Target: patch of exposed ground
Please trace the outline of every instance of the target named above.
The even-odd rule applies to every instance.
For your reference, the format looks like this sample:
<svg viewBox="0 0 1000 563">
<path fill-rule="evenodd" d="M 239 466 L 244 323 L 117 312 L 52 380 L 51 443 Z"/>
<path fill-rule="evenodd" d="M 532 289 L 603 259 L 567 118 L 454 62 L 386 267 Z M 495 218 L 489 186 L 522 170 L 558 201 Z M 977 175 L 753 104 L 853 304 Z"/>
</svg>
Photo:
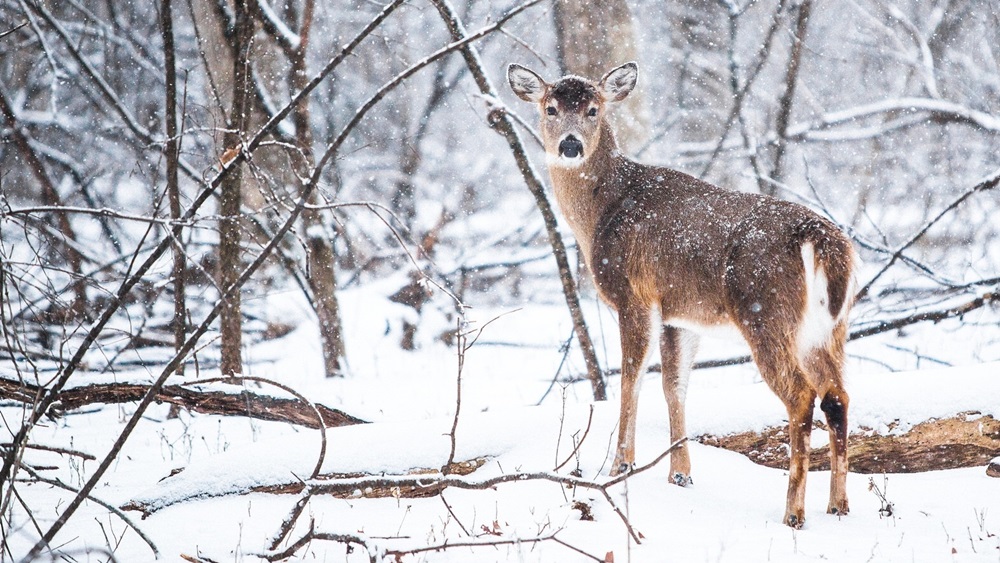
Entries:
<svg viewBox="0 0 1000 563">
<path fill-rule="evenodd" d="M 1000 420 L 974 411 L 942 419 L 933 419 L 913 426 L 905 431 L 896 423 L 880 433 L 867 429 L 851 434 L 849 441 L 850 471 L 860 473 L 905 473 L 966 467 L 983 467 L 1000 454 Z M 788 442 L 787 427 L 768 427 L 762 432 L 748 432 L 724 436 L 703 435 L 697 438 L 700 443 L 724 448 L 744 454 L 756 463 L 774 468 L 788 469 Z M 829 445 L 811 450 L 810 470 L 829 470 Z M 817 423 L 816 427 L 825 430 L 825 426 Z"/>
</svg>

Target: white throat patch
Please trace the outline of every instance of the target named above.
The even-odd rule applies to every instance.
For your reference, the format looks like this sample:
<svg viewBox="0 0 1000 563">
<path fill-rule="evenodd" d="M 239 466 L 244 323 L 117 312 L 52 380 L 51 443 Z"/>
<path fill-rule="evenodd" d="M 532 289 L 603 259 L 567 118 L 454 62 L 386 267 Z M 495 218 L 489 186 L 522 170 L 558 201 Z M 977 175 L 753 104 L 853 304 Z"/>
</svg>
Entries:
<svg viewBox="0 0 1000 563">
<path fill-rule="evenodd" d="M 560 155 L 556 155 L 546 152 L 546 161 L 549 167 L 556 167 L 572 169 L 579 168 L 586 159 L 583 157 L 570 158 Z"/>
</svg>

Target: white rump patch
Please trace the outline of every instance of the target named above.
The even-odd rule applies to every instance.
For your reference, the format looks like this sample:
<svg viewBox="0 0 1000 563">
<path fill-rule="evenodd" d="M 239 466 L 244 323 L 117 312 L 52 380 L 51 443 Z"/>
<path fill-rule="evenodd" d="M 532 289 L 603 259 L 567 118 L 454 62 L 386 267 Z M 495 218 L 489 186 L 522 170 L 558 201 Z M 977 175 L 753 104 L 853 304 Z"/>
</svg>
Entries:
<svg viewBox="0 0 1000 563">
<path fill-rule="evenodd" d="M 797 343 L 799 360 L 803 360 L 808 352 L 825 345 L 830 339 L 836 320 L 829 312 L 828 293 L 828 279 L 822 268 L 816 268 L 814 243 L 807 242 L 801 246 L 801 251 L 805 273 L 806 297 L 806 305 L 797 336 Z"/>
</svg>

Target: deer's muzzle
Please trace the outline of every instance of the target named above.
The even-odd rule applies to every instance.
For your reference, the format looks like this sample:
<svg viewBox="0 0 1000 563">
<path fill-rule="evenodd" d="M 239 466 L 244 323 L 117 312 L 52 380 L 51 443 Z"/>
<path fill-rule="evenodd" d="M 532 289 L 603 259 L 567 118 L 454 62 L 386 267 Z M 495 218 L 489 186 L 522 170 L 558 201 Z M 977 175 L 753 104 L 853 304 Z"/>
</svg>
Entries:
<svg viewBox="0 0 1000 563">
<path fill-rule="evenodd" d="M 573 135 L 567 135 L 560 143 L 558 148 L 560 157 L 573 158 L 581 157 L 583 152 L 583 143 Z"/>
</svg>

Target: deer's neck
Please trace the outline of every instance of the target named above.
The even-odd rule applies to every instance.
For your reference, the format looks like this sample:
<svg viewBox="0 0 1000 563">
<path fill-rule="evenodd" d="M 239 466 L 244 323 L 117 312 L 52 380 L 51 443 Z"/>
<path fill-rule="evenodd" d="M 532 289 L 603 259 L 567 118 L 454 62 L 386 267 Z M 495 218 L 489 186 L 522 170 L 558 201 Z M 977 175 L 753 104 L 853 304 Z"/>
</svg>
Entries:
<svg viewBox="0 0 1000 563">
<path fill-rule="evenodd" d="M 550 163 L 549 168 L 555 195 L 560 208 L 571 228 L 586 260 L 590 261 L 590 248 L 598 222 L 608 206 L 620 200 L 620 183 L 614 179 L 621 178 L 623 169 L 630 161 L 620 152 L 614 135 L 607 121 L 602 121 L 600 131 L 598 146 L 583 163 L 575 167 L 566 167 Z"/>
</svg>

